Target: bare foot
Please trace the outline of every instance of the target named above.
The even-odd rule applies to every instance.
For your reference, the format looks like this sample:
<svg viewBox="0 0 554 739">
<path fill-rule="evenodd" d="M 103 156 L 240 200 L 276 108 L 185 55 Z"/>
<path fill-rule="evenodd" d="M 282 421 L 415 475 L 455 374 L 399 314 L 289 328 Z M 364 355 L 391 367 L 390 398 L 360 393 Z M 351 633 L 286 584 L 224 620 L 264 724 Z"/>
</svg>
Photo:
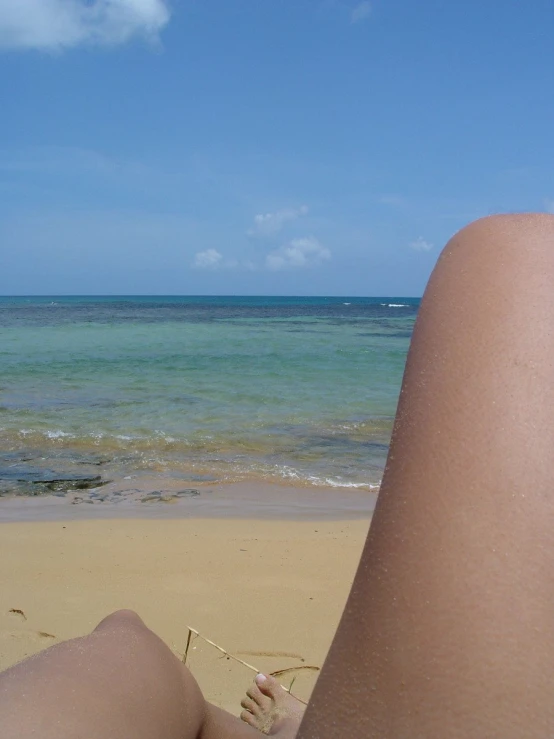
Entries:
<svg viewBox="0 0 554 739">
<path fill-rule="evenodd" d="M 298 731 L 305 708 L 297 699 L 292 696 L 272 677 L 260 674 L 256 676 L 254 684 L 248 689 L 246 697 L 242 700 L 241 705 L 245 709 L 241 714 L 240 719 L 267 735 L 276 736 L 280 739 L 293 739 Z"/>
</svg>

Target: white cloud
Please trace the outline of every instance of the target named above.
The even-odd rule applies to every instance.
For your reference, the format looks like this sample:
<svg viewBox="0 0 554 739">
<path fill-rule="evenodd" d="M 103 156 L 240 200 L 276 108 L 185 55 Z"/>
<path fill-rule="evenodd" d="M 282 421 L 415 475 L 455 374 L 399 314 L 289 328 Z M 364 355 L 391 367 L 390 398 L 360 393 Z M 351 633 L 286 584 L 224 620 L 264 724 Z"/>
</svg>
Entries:
<svg viewBox="0 0 554 739">
<path fill-rule="evenodd" d="M 256 271 L 257 267 L 250 259 L 242 260 L 232 257 L 225 260 L 221 253 L 215 249 L 211 248 L 196 253 L 193 262 L 192 266 L 196 268 L 203 269 L 231 270 Z"/>
<path fill-rule="evenodd" d="M 377 202 L 381 204 L 392 206 L 400 206 L 405 204 L 405 198 L 399 195 L 387 194 L 388 195 L 383 195 L 377 198 Z"/>
<path fill-rule="evenodd" d="M 278 234 L 286 223 L 293 221 L 307 214 L 308 210 L 307 206 L 303 205 L 295 209 L 285 209 L 271 213 L 257 214 L 254 218 L 254 225 L 248 232 L 248 236 L 261 237 L 272 237 Z"/>
<path fill-rule="evenodd" d="M 154 39 L 169 20 L 170 14 L 166 0 L 0 0 L 0 49 L 33 49 L 54 51 L 85 44 L 115 45 L 124 43 L 134 36 L 141 36 Z"/>
<path fill-rule="evenodd" d="M 426 240 L 421 236 L 409 244 L 410 248 L 414 249 L 414 250 L 423 252 L 427 252 L 434 248 L 434 244 Z"/>
<path fill-rule="evenodd" d="M 361 22 L 365 20 L 370 17 L 371 11 L 371 3 L 367 0 L 363 0 L 360 2 L 352 9 L 351 16 L 351 22 L 355 24 Z"/>
<path fill-rule="evenodd" d="M 293 239 L 287 244 L 274 251 L 267 255 L 266 260 L 266 267 L 273 271 L 290 268 L 298 268 L 314 266 L 322 262 L 331 258 L 331 254 L 330 250 L 322 246 L 315 237 L 311 236 L 310 237 Z"/>
<path fill-rule="evenodd" d="M 197 252 L 193 263 L 194 267 L 203 269 L 210 268 L 216 268 L 220 266 L 223 258 L 223 255 L 215 249 L 211 248 L 204 251 Z"/>
</svg>

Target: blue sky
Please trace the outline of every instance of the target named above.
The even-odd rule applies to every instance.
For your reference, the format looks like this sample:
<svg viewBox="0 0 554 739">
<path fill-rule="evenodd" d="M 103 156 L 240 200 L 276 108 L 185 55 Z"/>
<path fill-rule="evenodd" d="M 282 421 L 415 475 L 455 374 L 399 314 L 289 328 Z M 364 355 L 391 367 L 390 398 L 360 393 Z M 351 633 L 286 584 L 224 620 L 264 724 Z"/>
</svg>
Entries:
<svg viewBox="0 0 554 739">
<path fill-rule="evenodd" d="M 552 93 L 554 5 L 550 0 L 420 0 L 73 0 L 0 0 L 0 294 L 235 294 L 420 295 L 443 244 L 459 228 L 474 218 L 498 211 L 554 210 L 554 97 Z"/>
</svg>

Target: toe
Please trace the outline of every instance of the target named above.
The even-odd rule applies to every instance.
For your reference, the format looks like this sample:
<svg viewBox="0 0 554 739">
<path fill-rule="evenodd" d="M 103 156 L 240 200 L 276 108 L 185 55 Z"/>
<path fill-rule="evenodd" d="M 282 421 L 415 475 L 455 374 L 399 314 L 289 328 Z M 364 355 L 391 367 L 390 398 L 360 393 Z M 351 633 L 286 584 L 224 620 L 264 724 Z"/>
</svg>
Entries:
<svg viewBox="0 0 554 739">
<path fill-rule="evenodd" d="M 268 697 L 263 694 L 255 683 L 248 688 L 247 692 L 247 696 L 255 702 L 260 706 L 264 708 L 268 706 L 269 701 Z"/>
<path fill-rule="evenodd" d="M 241 702 L 241 706 L 248 711 L 253 714 L 259 713 L 260 708 L 258 704 L 246 696 Z"/>
<path fill-rule="evenodd" d="M 277 695 L 285 692 L 284 690 L 277 680 L 273 676 L 258 675 L 256 678 L 256 685 L 260 692 L 269 698 L 273 698 Z"/>
<path fill-rule="evenodd" d="M 260 691 L 255 684 L 253 685 L 252 685 L 247 689 L 246 694 L 253 700 L 259 700 L 262 696 L 262 695 Z"/>
<path fill-rule="evenodd" d="M 244 722 L 254 727 L 255 728 L 257 728 L 257 722 L 253 714 L 246 710 L 243 710 L 240 715 L 240 719 Z"/>
</svg>

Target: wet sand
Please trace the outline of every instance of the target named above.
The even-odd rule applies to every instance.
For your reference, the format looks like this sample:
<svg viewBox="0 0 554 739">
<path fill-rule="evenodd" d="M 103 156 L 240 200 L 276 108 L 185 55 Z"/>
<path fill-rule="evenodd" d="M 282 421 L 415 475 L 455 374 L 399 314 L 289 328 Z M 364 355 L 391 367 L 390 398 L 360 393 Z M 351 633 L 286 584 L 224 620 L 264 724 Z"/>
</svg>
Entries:
<svg viewBox="0 0 554 739">
<path fill-rule="evenodd" d="M 183 482 L 167 476 L 146 476 L 133 479 L 121 479 L 97 489 L 81 490 L 54 495 L 0 497 L 0 521 L 78 520 L 96 518 L 242 518 L 296 520 L 345 520 L 371 516 L 377 499 L 376 491 L 356 488 L 333 488 L 312 486 L 296 487 L 266 483 L 262 481 L 225 484 L 197 484 L 193 487 L 183 486 Z"/>
<path fill-rule="evenodd" d="M 282 675 L 284 685 L 296 677 L 293 691 L 306 700 L 317 677 L 316 667 L 321 667 L 344 606 L 367 531 L 375 497 L 366 492 L 265 487 L 243 485 L 205 488 L 208 492 L 182 497 L 172 502 L 72 503 L 68 498 L 0 499 L 0 665 L 0 669 L 52 644 L 88 632 L 108 613 L 119 608 L 134 608 L 179 656 L 185 649 L 188 625 L 262 671 L 302 668 Z M 236 714 L 240 712 L 239 702 L 252 677 L 252 672 L 196 638 L 189 652 L 190 665 L 208 699 Z"/>
</svg>

